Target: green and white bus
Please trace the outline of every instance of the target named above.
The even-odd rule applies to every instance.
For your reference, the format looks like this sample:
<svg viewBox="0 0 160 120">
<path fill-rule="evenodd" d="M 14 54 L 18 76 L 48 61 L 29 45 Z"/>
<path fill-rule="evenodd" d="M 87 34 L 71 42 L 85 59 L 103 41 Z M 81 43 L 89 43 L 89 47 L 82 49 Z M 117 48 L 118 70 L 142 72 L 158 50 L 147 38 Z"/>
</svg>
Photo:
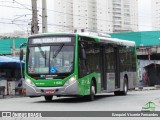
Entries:
<svg viewBox="0 0 160 120">
<path fill-rule="evenodd" d="M 137 74 L 136 55 L 136 49 L 135 42 L 117 39 L 112 38 L 86 34 L 86 33 L 56 33 L 52 34 L 39 34 L 31 36 L 28 39 L 26 54 L 25 74 L 26 90 L 26 95 L 30 97 L 35 97 L 44 96 L 46 101 L 51 101 L 54 96 L 85 96 L 90 100 L 94 100 L 96 94 L 103 93 L 112 92 L 116 95 L 126 95 L 129 88 L 130 89 L 134 89 L 136 85 Z M 22 59 L 23 52 L 21 52 L 20 58 Z"/>
</svg>

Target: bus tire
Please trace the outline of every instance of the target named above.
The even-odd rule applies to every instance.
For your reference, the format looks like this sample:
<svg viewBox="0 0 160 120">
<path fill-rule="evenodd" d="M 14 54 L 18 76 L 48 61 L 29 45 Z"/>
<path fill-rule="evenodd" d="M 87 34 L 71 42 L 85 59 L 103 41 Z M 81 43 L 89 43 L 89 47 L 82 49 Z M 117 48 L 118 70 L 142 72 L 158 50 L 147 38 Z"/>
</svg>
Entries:
<svg viewBox="0 0 160 120">
<path fill-rule="evenodd" d="M 95 97 L 96 89 L 96 87 L 92 79 L 90 86 L 90 95 L 87 96 L 87 97 L 89 101 L 94 101 Z"/>
<path fill-rule="evenodd" d="M 124 80 L 123 91 L 114 91 L 114 93 L 116 96 L 120 96 L 123 95 L 123 96 L 127 95 L 128 89 L 128 82 L 126 77 L 124 77 Z"/>
<path fill-rule="evenodd" d="M 120 92 L 120 95 L 127 95 L 128 89 L 128 81 L 126 77 L 124 77 L 124 80 L 123 91 Z"/>
<path fill-rule="evenodd" d="M 46 102 L 47 101 L 52 101 L 53 96 L 44 96 Z"/>
</svg>

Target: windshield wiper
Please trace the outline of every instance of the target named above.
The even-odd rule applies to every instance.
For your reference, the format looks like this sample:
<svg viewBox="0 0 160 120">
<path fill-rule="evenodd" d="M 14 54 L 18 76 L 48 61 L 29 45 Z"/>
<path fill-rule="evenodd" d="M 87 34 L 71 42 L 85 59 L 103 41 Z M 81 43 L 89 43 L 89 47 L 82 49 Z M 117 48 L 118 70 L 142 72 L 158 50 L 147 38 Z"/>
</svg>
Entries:
<svg viewBox="0 0 160 120">
<path fill-rule="evenodd" d="M 52 58 L 55 58 L 59 53 L 62 49 L 64 45 L 63 43 L 60 47 L 59 45 L 59 47 L 55 53 Z"/>
</svg>

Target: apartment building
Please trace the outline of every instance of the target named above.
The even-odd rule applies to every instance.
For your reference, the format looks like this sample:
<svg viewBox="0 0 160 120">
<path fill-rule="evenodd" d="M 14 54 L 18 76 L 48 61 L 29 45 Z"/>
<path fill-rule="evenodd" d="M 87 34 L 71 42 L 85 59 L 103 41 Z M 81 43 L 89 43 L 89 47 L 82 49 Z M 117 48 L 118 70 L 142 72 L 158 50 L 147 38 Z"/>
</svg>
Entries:
<svg viewBox="0 0 160 120">
<path fill-rule="evenodd" d="M 73 21 L 74 31 L 91 31 L 96 32 L 97 30 L 96 9 L 96 0 L 73 0 Z"/>
<path fill-rule="evenodd" d="M 133 31 L 137 31 L 138 29 L 138 5 L 137 0 L 113 0 L 112 2 L 113 8 L 112 6 L 113 10 L 113 32 Z"/>
<path fill-rule="evenodd" d="M 73 13 L 73 0 L 54 0 L 54 12 L 53 10 L 54 18 L 54 31 L 61 32 L 72 32 L 73 30 L 73 16 L 74 18 Z"/>
<path fill-rule="evenodd" d="M 112 2 L 111 0 L 110 0 L 97 0 L 97 30 L 98 32 L 109 33 L 113 32 L 113 12 L 112 5 L 113 7 Z"/>
<path fill-rule="evenodd" d="M 137 31 L 138 29 L 138 5 L 137 0 L 62 0 L 55 0 L 54 6 L 57 13 L 55 15 L 55 23 L 56 31 L 83 31 L 96 32 L 109 33 L 116 32 Z"/>
</svg>

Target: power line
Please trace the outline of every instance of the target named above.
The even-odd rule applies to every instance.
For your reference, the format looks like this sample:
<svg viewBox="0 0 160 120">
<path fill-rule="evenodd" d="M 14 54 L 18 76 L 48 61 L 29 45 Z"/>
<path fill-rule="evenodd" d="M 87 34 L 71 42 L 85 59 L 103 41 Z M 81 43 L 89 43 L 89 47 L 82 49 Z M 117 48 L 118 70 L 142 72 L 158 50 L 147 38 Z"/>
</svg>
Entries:
<svg viewBox="0 0 160 120">
<path fill-rule="evenodd" d="M 18 21 L 18 19 L 22 17 L 26 17 L 28 15 L 33 15 L 31 14 L 24 14 L 22 15 L 17 15 L 17 17 L 13 19 L 12 18 L 12 22 Z"/>
<path fill-rule="evenodd" d="M 30 10 L 31 10 L 31 9 L 20 3 L 15 0 L 12 1 L 24 7 L 25 9 Z"/>
<path fill-rule="evenodd" d="M 23 9 L 25 8 L 11 6 L 7 5 L 0 5 L 2 7 L 6 7 L 19 9 Z"/>
</svg>

